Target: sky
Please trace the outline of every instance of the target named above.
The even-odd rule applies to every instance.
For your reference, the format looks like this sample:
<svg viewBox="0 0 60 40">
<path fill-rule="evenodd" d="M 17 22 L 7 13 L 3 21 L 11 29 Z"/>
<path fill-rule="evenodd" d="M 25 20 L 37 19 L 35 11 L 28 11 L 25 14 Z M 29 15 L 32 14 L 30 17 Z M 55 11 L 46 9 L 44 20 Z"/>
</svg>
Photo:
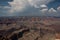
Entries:
<svg viewBox="0 0 60 40">
<path fill-rule="evenodd" d="M 60 0 L 0 0 L 0 16 L 56 16 L 60 17 Z"/>
</svg>

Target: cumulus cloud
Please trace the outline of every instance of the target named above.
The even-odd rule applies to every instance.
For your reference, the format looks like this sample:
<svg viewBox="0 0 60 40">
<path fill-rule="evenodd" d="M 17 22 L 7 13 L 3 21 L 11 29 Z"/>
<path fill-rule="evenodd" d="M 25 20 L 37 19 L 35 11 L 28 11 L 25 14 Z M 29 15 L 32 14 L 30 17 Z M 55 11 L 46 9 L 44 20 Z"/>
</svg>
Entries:
<svg viewBox="0 0 60 40">
<path fill-rule="evenodd" d="M 60 14 L 60 8 L 58 7 L 56 11 L 54 8 L 47 9 L 49 8 L 46 6 L 44 8 L 43 6 L 41 10 L 40 11 L 41 15 L 46 16 L 59 16 Z"/>
<path fill-rule="evenodd" d="M 49 13 L 56 13 L 57 12 L 54 8 L 50 8 L 49 11 Z"/>
<path fill-rule="evenodd" d="M 32 13 L 35 14 L 35 12 L 34 12 L 36 9 L 34 10 L 34 8 L 39 8 L 40 9 L 40 7 L 42 8 L 43 6 L 45 7 L 46 5 L 42 5 L 42 4 L 46 4 L 52 0 L 13 0 L 12 2 L 8 2 L 10 6 L 4 6 L 3 7 L 1 6 L 0 8 L 2 8 L 3 11 L 1 11 L 3 13 L 4 12 L 4 13 L 7 13 L 7 15 L 18 15 L 20 13 L 22 16 L 23 14 L 21 14 L 21 12 L 24 13 L 25 12 L 25 13 L 29 13 L 29 11 L 30 11 L 30 14 L 32 9 Z M 29 11 L 27 12 L 27 10 L 26 9 L 28 9 Z M 43 9 L 46 10 L 46 9 Z M 38 12 L 38 9 L 37 12 Z M 10 6 L 12 6 L 10 7 Z M 33 8 L 33 7 L 35 7 Z M 41 5 L 41 6 L 40 6 Z M 31 9 L 30 8 L 31 8 Z M 6 9 L 6 10 L 5 9 Z M 30 9 L 30 10 L 29 10 Z M 26 12 L 25 11 L 26 11 Z M 27 14 L 26 15 L 27 15 Z"/>
<path fill-rule="evenodd" d="M 24 11 L 22 10 L 26 9 L 28 2 L 27 4 L 27 0 L 14 0 L 13 2 L 9 2 L 10 6 L 11 4 L 11 8 L 10 12 L 20 11 Z"/>
<path fill-rule="evenodd" d="M 41 4 L 46 4 L 52 1 L 53 0 L 14 0 L 13 2 L 9 2 L 10 6 L 11 4 L 11 8 L 10 12 L 18 11 L 22 11 L 27 8 L 28 8 L 29 4 L 31 6 L 34 6 L 36 8 L 40 8 L 40 5 L 45 6 Z"/>
<path fill-rule="evenodd" d="M 44 16 L 48 11 L 48 7 L 45 5 L 40 5 L 40 11 Z"/>
<path fill-rule="evenodd" d="M 51 16 L 57 15 L 60 10 L 60 7 L 56 8 L 58 9 L 56 10 L 53 8 L 48 9 L 47 5 L 45 5 L 52 1 L 55 1 L 53 0 L 13 0 L 12 2 L 8 2 L 11 6 L 12 7 L 7 6 L 1 7 L 0 5 L 0 8 L 2 8 L 4 13 L 7 13 L 7 15 L 17 15 L 15 16 L 20 15 L 36 15 L 34 14 L 38 15 L 36 16 L 41 15 L 39 16 L 44 15 L 48 16 L 53 15 Z"/>
<path fill-rule="evenodd" d="M 46 8 L 48 6 L 44 5 L 40 5 L 40 7 L 42 7 Z"/>
<path fill-rule="evenodd" d="M 50 8 L 48 12 L 49 16 L 57 16 L 57 10 L 53 9 L 55 8 Z"/>
<path fill-rule="evenodd" d="M 46 16 L 48 12 L 48 9 L 47 8 L 45 9 L 40 10 L 40 12 L 42 16 Z"/>
<path fill-rule="evenodd" d="M 36 8 L 40 7 L 40 5 L 44 4 L 48 4 L 50 2 L 54 0 L 29 0 L 27 1 L 31 4 L 29 5 L 36 7 L 34 8 L 38 7 Z"/>
<path fill-rule="evenodd" d="M 60 7 L 59 8 L 58 6 L 57 11 L 60 12 Z"/>
<path fill-rule="evenodd" d="M 42 13 L 47 13 L 48 11 L 48 9 L 44 9 L 40 10 Z"/>
<path fill-rule="evenodd" d="M 48 9 L 48 7 L 47 6 L 43 4 L 42 6 L 41 4 L 39 9 L 41 10 L 44 9 Z"/>
<path fill-rule="evenodd" d="M 60 5 L 57 9 L 57 15 L 60 16 Z"/>
</svg>

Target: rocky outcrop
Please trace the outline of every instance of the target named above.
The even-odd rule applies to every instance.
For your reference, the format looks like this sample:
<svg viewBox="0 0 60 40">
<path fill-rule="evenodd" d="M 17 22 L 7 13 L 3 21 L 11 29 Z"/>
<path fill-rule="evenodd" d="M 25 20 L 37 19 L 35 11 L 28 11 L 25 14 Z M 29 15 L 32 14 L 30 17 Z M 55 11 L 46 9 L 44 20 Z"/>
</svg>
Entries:
<svg viewBox="0 0 60 40">
<path fill-rule="evenodd" d="M 10 18 L 5 19 L 3 18 L 3 19 L 0 19 L 0 25 L 1 27 L 0 27 L 0 40 L 54 40 L 55 39 L 55 33 L 56 33 L 56 31 L 58 31 L 59 28 L 57 28 L 57 25 L 58 27 L 60 26 L 60 22 L 59 23 L 57 22 L 55 25 L 55 21 L 54 21 L 55 19 L 54 20 L 52 19 L 50 20 L 50 18 L 47 20 L 45 18 L 39 19 L 39 18 L 37 18 L 35 19 L 35 18 L 28 18 L 28 17 L 27 18 L 11 18 L 11 19 Z M 57 19 L 56 19 L 57 20 Z M 59 21 L 59 20 L 58 21 Z M 58 24 L 57 23 L 58 23 Z M 60 31 L 59 31 L 60 32 Z"/>
<path fill-rule="evenodd" d="M 49 36 L 49 34 L 52 38 L 55 33 L 55 32 L 56 31 L 43 28 L 40 28 L 38 31 L 33 29 L 25 28 L 20 29 L 10 28 L 12 29 L 8 29 L 8 30 L 1 33 L 0 34 L 0 40 L 42 40 L 43 39 L 44 40 L 46 35 L 48 38 Z M 2 35 L 2 33 L 3 33 L 3 34 Z"/>
</svg>

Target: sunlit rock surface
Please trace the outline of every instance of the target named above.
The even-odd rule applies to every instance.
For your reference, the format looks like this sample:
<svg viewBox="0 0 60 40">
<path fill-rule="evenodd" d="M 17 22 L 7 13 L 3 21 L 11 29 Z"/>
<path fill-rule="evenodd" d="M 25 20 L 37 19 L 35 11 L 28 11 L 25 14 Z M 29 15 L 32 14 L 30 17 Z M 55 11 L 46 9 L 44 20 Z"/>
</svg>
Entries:
<svg viewBox="0 0 60 40">
<path fill-rule="evenodd" d="M 10 17 L 12 18 L 7 17 L 4 17 L 0 18 L 0 40 L 55 40 L 57 36 L 59 39 L 60 36 L 58 35 L 55 34 L 60 34 L 60 18 L 56 18 L 52 17 L 53 18 L 49 17 Z"/>
</svg>

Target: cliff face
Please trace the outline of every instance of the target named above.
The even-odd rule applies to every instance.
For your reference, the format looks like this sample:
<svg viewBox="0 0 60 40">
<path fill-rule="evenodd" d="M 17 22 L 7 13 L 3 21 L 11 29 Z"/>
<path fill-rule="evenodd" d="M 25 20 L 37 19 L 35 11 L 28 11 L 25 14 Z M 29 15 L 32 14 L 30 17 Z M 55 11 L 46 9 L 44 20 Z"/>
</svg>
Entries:
<svg viewBox="0 0 60 40">
<path fill-rule="evenodd" d="M 0 33 L 1 35 L 0 36 L 0 40 L 42 40 L 43 39 L 44 40 L 46 36 L 47 39 L 46 40 L 48 40 L 48 39 L 54 37 L 55 32 L 51 30 L 40 28 L 40 30 L 38 29 L 36 30 L 27 28 L 17 29 L 12 29 L 14 28 L 10 29 L 6 31 L 2 32 L 3 34 Z"/>
<path fill-rule="evenodd" d="M 55 35 L 56 33 L 59 33 L 59 30 L 58 30 L 59 28 L 58 28 L 60 23 L 60 19 L 57 19 L 55 20 L 55 18 L 48 18 L 48 21 L 47 18 L 40 18 L 38 17 L 38 18 L 26 18 L 26 17 L 25 18 L 22 17 L 22 18 L 11 18 L 9 19 L 9 18 L 5 18 L 5 19 L 3 18 L 3 19 L 0 19 L 1 22 L 0 22 L 0 40 L 54 40 L 55 39 Z M 4 20 L 3 19 L 4 19 Z M 57 27 L 58 26 L 58 27 Z M 57 32 L 58 31 L 58 32 Z"/>
</svg>

